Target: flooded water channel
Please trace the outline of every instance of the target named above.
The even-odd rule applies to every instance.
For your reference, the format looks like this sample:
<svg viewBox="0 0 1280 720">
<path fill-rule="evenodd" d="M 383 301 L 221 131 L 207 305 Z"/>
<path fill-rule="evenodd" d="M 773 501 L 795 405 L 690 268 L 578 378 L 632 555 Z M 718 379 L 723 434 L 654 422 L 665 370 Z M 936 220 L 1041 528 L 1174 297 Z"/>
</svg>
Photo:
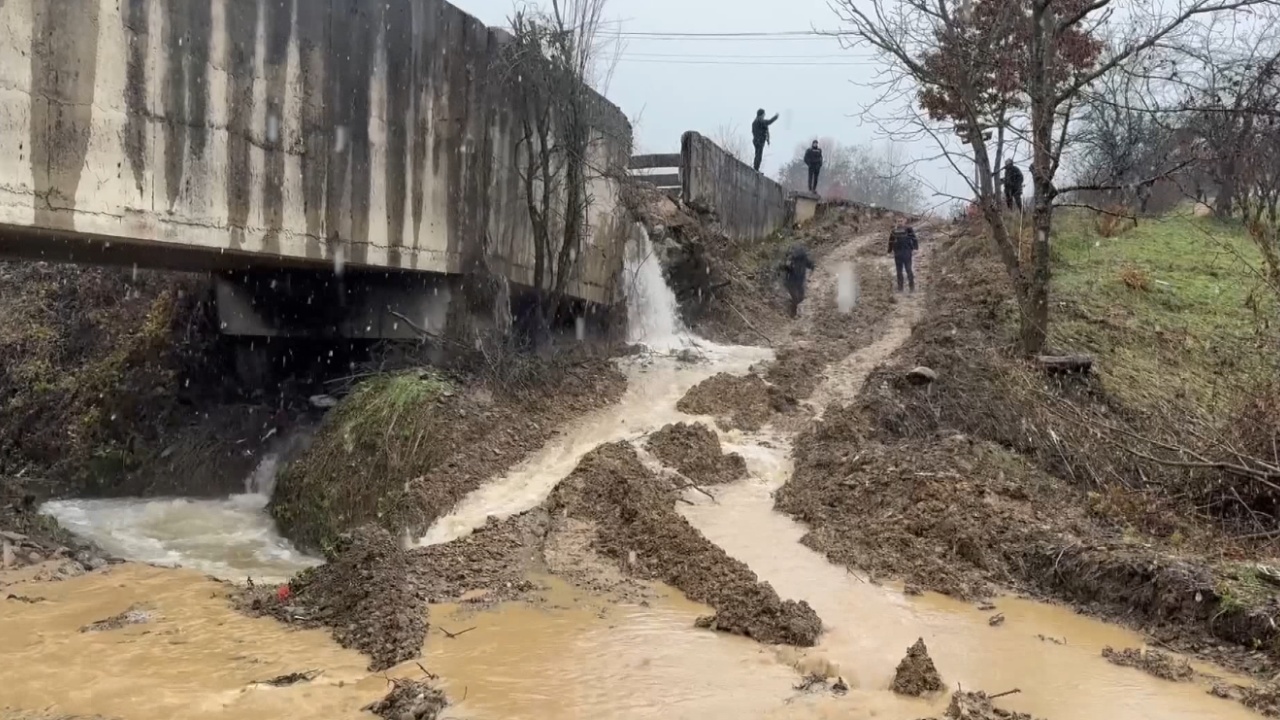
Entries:
<svg viewBox="0 0 1280 720">
<path fill-rule="evenodd" d="M 549 577 L 534 578 L 548 588 L 539 602 L 511 603 L 486 610 L 445 606 L 431 608 L 431 623 L 453 630 L 475 628 L 453 639 L 431 631 L 421 659 L 454 701 L 447 718 L 867 718 L 906 720 L 941 714 L 947 697 L 910 701 L 887 691 L 895 666 L 915 639 L 923 637 L 947 685 L 995 693 L 1019 689 L 999 705 L 1054 720 L 1256 718 L 1239 705 L 1210 697 L 1201 685 L 1169 683 L 1104 661 L 1100 648 L 1142 646 L 1139 635 L 1052 606 L 1008 597 L 995 601 L 1007 621 L 993 628 L 978 608 L 935 595 L 908 597 L 897 587 L 876 584 L 831 564 L 799 543 L 805 529 L 774 511 L 771 493 L 791 476 L 790 435 L 767 427 L 759 433 L 720 433 L 726 449 L 745 456 L 750 478 L 713 490 L 714 500 L 692 492 L 680 511 L 702 533 L 773 585 L 782 597 L 808 600 L 827 628 L 815 649 L 777 648 L 693 627 L 706 609 L 663 587 L 648 604 L 614 604 Z M 264 493 L 249 493 L 223 501 L 153 500 L 73 501 L 46 508 L 69 527 L 132 560 L 183 565 L 181 570 L 131 563 L 60 582 L 28 582 L 23 576 L 5 575 L 0 593 L 41 596 L 45 602 L 0 604 L 0 706 L 145 720 L 176 718 L 352 718 L 386 691 L 387 680 L 366 670 L 367 658 L 337 646 L 326 631 L 294 631 L 269 619 L 249 619 L 229 609 L 216 576 L 281 578 L 313 562 L 278 537 L 263 512 Z M 741 373 L 771 354 L 766 349 L 715 347 L 660 322 L 649 343 L 662 352 L 697 345 L 701 363 L 657 353 L 624 361 L 630 384 L 623 401 L 581 420 L 511 473 L 474 492 L 416 543 L 432 544 L 463 536 L 492 515 L 506 516 L 538 505 L 587 451 L 604 442 L 638 439 L 668 423 L 693 420 L 674 408 L 689 387 L 717 372 Z M 849 392 L 904 339 L 920 307 L 917 300 L 898 304 L 887 337 L 836 366 L 816 396 L 819 405 Z M 156 620 L 107 633 L 79 633 L 83 625 L 124 610 L 143 602 Z M 807 693 L 793 689 L 804 673 L 821 669 L 841 675 L 851 688 L 847 694 Z M 657 288 L 649 275 L 643 314 L 670 312 L 674 303 L 658 275 Z M 312 668 L 324 672 L 312 682 L 277 689 L 254 682 Z M 814 302 L 835 302 L 835 278 L 815 277 Z M 420 676 L 415 662 L 390 670 L 390 676 Z"/>
</svg>

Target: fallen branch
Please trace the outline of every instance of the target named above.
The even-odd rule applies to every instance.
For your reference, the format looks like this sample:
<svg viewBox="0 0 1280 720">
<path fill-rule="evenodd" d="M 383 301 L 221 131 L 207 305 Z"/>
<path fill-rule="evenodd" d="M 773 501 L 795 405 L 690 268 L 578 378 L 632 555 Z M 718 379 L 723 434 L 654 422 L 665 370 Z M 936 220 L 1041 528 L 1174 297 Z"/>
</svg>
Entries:
<svg viewBox="0 0 1280 720">
<path fill-rule="evenodd" d="M 455 633 L 449 631 L 441 626 L 437 625 L 437 628 L 450 639 L 454 639 L 473 630 L 478 629 L 474 626 Z"/>
<path fill-rule="evenodd" d="M 303 682 L 309 682 L 323 673 L 323 670 L 316 669 L 302 672 L 296 672 L 278 676 L 264 681 L 255 681 L 254 684 L 281 687 L 287 686 Z"/>
<path fill-rule="evenodd" d="M 1021 690 L 1017 688 L 1011 690 L 989 696 L 988 699 L 992 700 L 1011 695 L 1015 694 L 1019 694 Z"/>
<path fill-rule="evenodd" d="M 1090 355 L 1076 354 L 1078 355 L 1054 356 L 1038 355 L 1036 361 L 1045 371 L 1051 374 L 1080 373 L 1089 373 L 1093 363 L 1093 359 Z"/>
<path fill-rule="evenodd" d="M 774 346 L 774 341 L 767 335 L 754 326 L 746 317 L 743 313 L 736 308 L 732 303 L 727 300 L 724 300 L 725 304 L 739 316 L 747 327 L 765 340 L 770 346 Z"/>
</svg>

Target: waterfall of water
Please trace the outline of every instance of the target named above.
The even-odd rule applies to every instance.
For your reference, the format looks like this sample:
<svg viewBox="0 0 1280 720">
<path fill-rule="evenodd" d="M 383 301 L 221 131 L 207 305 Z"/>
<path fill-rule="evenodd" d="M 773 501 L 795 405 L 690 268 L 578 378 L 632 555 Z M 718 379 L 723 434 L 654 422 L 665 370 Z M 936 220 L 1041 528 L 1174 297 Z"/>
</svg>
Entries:
<svg viewBox="0 0 1280 720">
<path fill-rule="evenodd" d="M 656 351 L 673 351 L 694 344 L 692 336 L 681 320 L 676 297 L 664 279 L 661 265 L 645 227 L 637 223 L 633 227 L 627 246 L 624 262 L 629 342 L 642 344 Z"/>
</svg>

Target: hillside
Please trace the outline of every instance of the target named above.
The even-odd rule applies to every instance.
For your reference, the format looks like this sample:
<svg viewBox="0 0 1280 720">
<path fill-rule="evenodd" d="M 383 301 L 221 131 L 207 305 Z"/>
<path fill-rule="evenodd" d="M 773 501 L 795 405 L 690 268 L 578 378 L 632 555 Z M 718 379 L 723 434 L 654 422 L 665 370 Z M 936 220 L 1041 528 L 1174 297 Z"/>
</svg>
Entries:
<svg viewBox="0 0 1280 720">
<path fill-rule="evenodd" d="M 1054 351 L 1093 354 L 1096 368 L 1090 376 L 1050 376 L 1016 354 L 1016 311 L 1003 267 L 992 255 L 982 227 L 954 226 L 940 242 L 927 282 L 928 313 L 893 359 L 873 372 L 854 404 L 829 410 L 826 419 L 797 438 L 795 477 L 778 495 L 777 506 L 811 526 L 805 542 L 841 564 L 963 598 L 983 598 L 1007 588 L 1060 600 L 1147 631 L 1162 643 L 1249 671 L 1269 671 L 1277 658 L 1276 602 L 1268 560 L 1275 556 L 1277 487 L 1267 477 L 1237 471 L 1243 454 L 1258 452 L 1275 436 L 1263 351 L 1269 302 L 1255 272 L 1256 252 L 1242 231 L 1183 214 L 1160 218 L 1105 238 L 1087 217 L 1063 214 L 1055 244 L 1050 342 Z M 913 382 L 908 371 L 923 364 L 938 374 L 932 383 Z"/>
</svg>

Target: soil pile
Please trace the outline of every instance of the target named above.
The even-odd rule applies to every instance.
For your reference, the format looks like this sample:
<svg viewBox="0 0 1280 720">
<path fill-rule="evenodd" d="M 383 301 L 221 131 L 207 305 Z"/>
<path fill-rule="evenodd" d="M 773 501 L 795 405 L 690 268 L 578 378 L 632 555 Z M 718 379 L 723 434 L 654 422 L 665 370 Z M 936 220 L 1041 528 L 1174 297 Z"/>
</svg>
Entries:
<svg viewBox="0 0 1280 720">
<path fill-rule="evenodd" d="M 909 648 L 906 655 L 897 667 L 891 688 L 896 694 L 918 697 L 942 690 L 944 686 L 941 677 L 928 653 L 922 638 Z"/>
<path fill-rule="evenodd" d="M 520 357 L 521 371 L 504 377 L 520 377 L 518 388 L 483 378 L 419 370 L 379 376 L 363 382 L 328 415 L 309 450 L 281 472 L 270 508 L 284 535 L 306 549 L 322 549 L 340 534 L 371 521 L 383 526 L 394 535 L 420 536 L 437 518 L 447 513 L 461 498 L 494 476 L 499 475 L 545 444 L 565 421 L 617 400 L 625 387 L 625 378 L 605 359 L 539 361 Z"/>
<path fill-rule="evenodd" d="M 793 411 L 797 407 L 794 399 L 778 389 L 769 385 L 754 373 L 742 376 L 725 373 L 719 373 L 692 387 L 677 404 L 677 411 L 692 415 L 703 415 L 715 417 L 719 425 L 725 429 L 733 428 L 750 431 L 758 431 L 767 423 L 775 412 L 784 413 Z"/>
<path fill-rule="evenodd" d="M 876 442 L 856 408 L 833 404 L 822 419 L 796 437 L 794 477 L 776 493 L 776 507 L 810 526 L 803 542 L 840 564 L 880 576 L 900 578 L 915 586 L 963 598 L 987 597 L 997 585 L 1018 585 L 1021 553 L 1038 540 L 1056 537 L 1049 528 L 1076 535 L 1098 534 L 1082 517 L 1083 512 L 1066 506 L 1060 486 L 1019 458 L 995 446 L 958 437 L 939 443 Z"/>
<path fill-rule="evenodd" d="M 810 397 L 821 382 L 824 368 L 833 360 L 839 356 L 839 351 L 834 348 L 815 345 L 804 345 L 790 347 L 780 350 L 765 372 L 765 378 L 788 396 L 803 399 Z"/>
<path fill-rule="evenodd" d="M 1135 648 L 1129 648 L 1118 651 L 1108 646 L 1102 650 L 1102 656 L 1110 662 L 1118 666 L 1137 668 L 1155 677 L 1170 681 L 1183 682 L 1193 679 L 1197 674 L 1186 660 L 1179 659 L 1156 650 L 1143 650 Z"/>
<path fill-rule="evenodd" d="M 370 712 L 387 720 L 435 720 L 449 704 L 443 692 L 430 686 L 424 682 L 406 679 L 392 679 L 392 688 L 384 698 L 363 708 L 366 712 Z"/>
<path fill-rule="evenodd" d="M 654 433 L 646 443 L 646 448 L 664 464 L 675 469 L 694 482 L 701 485 L 723 484 L 746 477 L 746 460 L 737 453 L 723 454 L 718 436 L 712 430 L 699 423 L 679 423 L 668 425 Z"/>
<path fill-rule="evenodd" d="M 336 641 L 344 647 L 356 649 L 371 657 L 370 671 L 381 671 L 419 655 L 427 632 L 427 610 L 425 600 L 417 594 L 411 581 L 408 557 L 386 531 L 375 526 L 367 526 L 339 539 L 325 565 L 301 572 L 281 588 L 250 588 L 241 599 L 241 608 L 253 614 L 271 615 L 283 621 L 308 626 L 326 626 L 331 628 Z"/>
<path fill-rule="evenodd" d="M 949 720 L 1037 720 L 1030 715 L 1005 710 L 994 707 L 991 699 L 984 692 L 957 692 L 953 694 L 945 716 Z"/>
<path fill-rule="evenodd" d="M 502 520 L 490 517 L 485 525 L 466 536 L 450 542 L 408 551 L 410 578 L 420 595 L 432 603 L 455 602 L 465 598 L 469 602 L 493 603 L 517 598 L 535 588 L 525 577 L 529 563 L 543 543 L 549 519 L 545 511 L 537 509 Z"/>
<path fill-rule="evenodd" d="M 622 442 L 603 445 L 587 454 L 572 474 L 556 488 L 546 506 L 554 515 L 563 514 L 596 524 L 595 548 L 602 554 L 622 563 L 625 571 L 643 579 L 660 580 L 674 586 L 691 599 L 712 606 L 717 615 L 698 621 L 701 626 L 744 635 L 766 643 L 812 646 L 821 631 L 821 621 L 806 602 L 784 601 L 744 564 L 732 558 L 704 537 L 674 510 L 678 487 L 670 480 L 653 474 L 642 464 L 631 445 Z"/>
</svg>

